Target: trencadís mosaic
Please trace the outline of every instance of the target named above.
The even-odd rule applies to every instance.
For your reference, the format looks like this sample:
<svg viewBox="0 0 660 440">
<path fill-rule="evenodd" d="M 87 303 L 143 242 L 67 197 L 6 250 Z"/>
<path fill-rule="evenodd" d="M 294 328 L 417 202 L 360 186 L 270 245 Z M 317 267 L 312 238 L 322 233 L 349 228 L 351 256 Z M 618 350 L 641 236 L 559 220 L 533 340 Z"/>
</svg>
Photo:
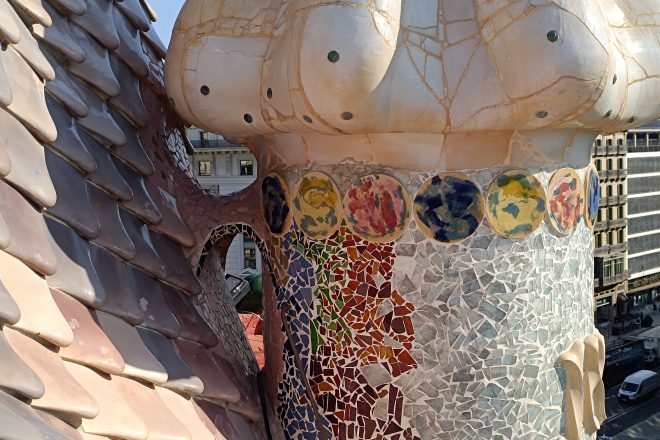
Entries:
<svg viewBox="0 0 660 440">
<path fill-rule="evenodd" d="M 322 172 L 308 172 L 296 182 L 291 201 L 285 180 L 275 174 L 269 174 L 264 180 L 262 186 L 263 216 L 272 233 L 280 236 L 287 233 L 294 217 L 301 233 L 309 240 L 324 240 L 336 233 L 343 220 L 354 235 L 373 243 L 385 243 L 394 241 L 403 234 L 413 215 L 423 234 L 441 243 L 457 243 L 471 236 L 487 217 L 489 226 L 501 237 L 516 240 L 529 236 L 546 218 L 554 231 L 561 235 L 570 235 L 583 217 L 587 226 L 592 228 L 597 215 L 599 195 L 598 174 L 593 166 L 587 169 L 584 179 L 573 169 L 563 168 L 553 174 L 546 191 L 543 184 L 530 172 L 519 170 L 509 170 L 498 175 L 488 187 L 485 196 L 480 186 L 461 173 L 450 172 L 437 174 L 424 182 L 412 200 L 404 185 L 395 178 L 385 174 L 372 174 L 356 179 L 343 195 L 333 180 Z"/>
</svg>

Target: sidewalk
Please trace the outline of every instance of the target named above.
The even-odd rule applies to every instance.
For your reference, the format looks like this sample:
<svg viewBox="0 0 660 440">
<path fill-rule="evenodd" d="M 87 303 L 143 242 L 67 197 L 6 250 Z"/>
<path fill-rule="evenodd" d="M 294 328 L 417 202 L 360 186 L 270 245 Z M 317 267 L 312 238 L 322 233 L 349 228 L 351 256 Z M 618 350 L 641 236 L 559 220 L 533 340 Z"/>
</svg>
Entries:
<svg viewBox="0 0 660 440">
<path fill-rule="evenodd" d="M 651 305 L 647 305 L 642 311 L 644 315 L 648 315 L 652 316 L 653 320 L 653 325 L 650 327 L 643 327 L 636 329 L 628 331 L 620 335 L 606 337 L 606 342 L 618 340 L 624 337 L 638 336 L 640 334 L 654 327 L 660 326 L 660 307 L 658 310 L 654 311 Z"/>
<path fill-rule="evenodd" d="M 660 414 L 656 414 L 656 415 L 614 436 L 614 440 L 647 440 L 660 439 Z"/>
</svg>

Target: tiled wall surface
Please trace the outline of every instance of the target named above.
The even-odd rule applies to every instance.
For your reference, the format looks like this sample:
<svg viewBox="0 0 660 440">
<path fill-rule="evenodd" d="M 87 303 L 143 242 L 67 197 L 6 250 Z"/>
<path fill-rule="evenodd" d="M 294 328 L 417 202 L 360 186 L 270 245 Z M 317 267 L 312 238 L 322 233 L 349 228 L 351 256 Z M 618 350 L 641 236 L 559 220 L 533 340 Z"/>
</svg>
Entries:
<svg viewBox="0 0 660 440">
<path fill-rule="evenodd" d="M 319 423 L 325 427 L 329 439 L 472 439 L 555 438 L 563 433 L 564 374 L 556 359 L 575 341 L 593 333 L 591 232 L 581 219 L 573 232 L 561 237 L 546 220 L 527 237 L 515 241 L 497 235 L 486 219 L 469 238 L 454 244 L 442 244 L 430 238 L 413 220 L 406 224 L 403 234 L 392 242 L 375 243 L 358 236 L 343 222 L 338 231 L 327 239 L 309 240 L 294 220 L 282 236 L 265 239 L 280 310 L 284 312 L 293 343 L 285 342 L 283 360 L 286 366 L 279 386 L 278 411 L 288 438 L 320 438 Z M 431 176 L 379 167 L 340 166 L 313 168 L 332 177 L 343 195 L 358 176 L 380 174 L 396 177 L 411 195 Z M 478 172 L 469 171 L 465 174 L 481 188 L 486 188 L 502 171 L 496 169 Z M 281 171 L 288 188 L 293 188 L 305 171 Z M 310 404 L 297 362 L 298 355 L 315 401 Z M 547 188 L 552 173 L 539 171 L 532 174 Z"/>
<path fill-rule="evenodd" d="M 264 438 L 263 424 L 254 376 L 235 366 L 250 363 L 229 352 L 196 309 L 194 298 L 213 284 L 200 284 L 184 254 L 196 241 L 178 210 L 173 175 L 191 191 L 198 189 L 190 180 L 180 121 L 173 116 L 163 92 L 162 72 L 165 50 L 152 24 L 156 14 L 144 0 L 0 0 L 0 258 L 0 437 L 16 439 L 240 439 Z"/>
</svg>

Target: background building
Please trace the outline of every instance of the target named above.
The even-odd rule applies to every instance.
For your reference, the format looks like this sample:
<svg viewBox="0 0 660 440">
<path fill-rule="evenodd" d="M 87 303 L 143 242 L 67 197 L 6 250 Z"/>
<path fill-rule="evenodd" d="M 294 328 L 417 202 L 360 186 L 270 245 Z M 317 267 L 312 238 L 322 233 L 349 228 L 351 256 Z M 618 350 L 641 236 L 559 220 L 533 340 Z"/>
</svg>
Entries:
<svg viewBox="0 0 660 440">
<path fill-rule="evenodd" d="M 601 322 L 611 320 L 614 316 L 625 312 L 621 307 L 621 300 L 626 301 L 628 272 L 627 189 L 627 165 L 625 132 L 612 135 L 598 137 L 593 152 L 594 163 L 599 173 L 601 194 L 598 217 L 594 229 L 594 278 L 596 319 Z"/>
<path fill-rule="evenodd" d="M 201 130 L 195 127 L 187 128 L 186 134 L 194 148 L 194 153 L 191 159 L 194 173 L 201 187 L 213 195 L 228 195 L 239 191 L 245 188 L 255 181 L 257 177 L 257 163 L 255 158 L 245 146 L 232 144 L 219 135 Z M 242 273 L 246 270 L 261 272 L 261 255 L 254 241 L 239 234 L 234 240 L 228 251 L 225 272 L 234 275 Z"/>
<path fill-rule="evenodd" d="M 630 279 L 628 283 L 628 310 L 639 308 L 654 301 L 660 289 L 660 144 L 659 140 L 660 128 L 660 121 L 627 132 L 628 163 L 629 179 L 628 183 L 629 197 L 628 203 L 629 231 L 629 257 Z"/>
</svg>

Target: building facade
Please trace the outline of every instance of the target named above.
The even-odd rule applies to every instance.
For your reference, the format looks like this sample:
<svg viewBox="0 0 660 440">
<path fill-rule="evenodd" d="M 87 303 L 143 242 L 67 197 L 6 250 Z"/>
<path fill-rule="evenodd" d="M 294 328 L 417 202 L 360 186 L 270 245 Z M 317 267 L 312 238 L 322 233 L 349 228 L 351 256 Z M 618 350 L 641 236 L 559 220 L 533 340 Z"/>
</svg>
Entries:
<svg viewBox="0 0 660 440">
<path fill-rule="evenodd" d="M 626 139 L 625 133 L 617 133 L 612 135 L 597 137 L 593 152 L 593 160 L 600 177 L 600 197 L 598 218 L 594 228 L 594 301 L 597 321 L 607 321 L 625 311 L 620 307 L 626 298 L 628 273 L 628 247 L 627 168 Z"/>
<path fill-rule="evenodd" d="M 228 195 L 242 190 L 254 182 L 257 177 L 257 160 L 245 146 L 230 143 L 220 135 L 204 131 L 196 127 L 190 127 L 185 131 L 194 149 L 194 153 L 190 160 L 194 174 L 203 189 L 214 195 Z M 254 241 L 242 235 L 237 235 L 228 251 L 225 270 L 228 274 L 237 275 L 247 270 L 261 272 L 261 255 Z"/>
<path fill-rule="evenodd" d="M 629 260 L 630 278 L 628 282 L 628 310 L 640 308 L 654 301 L 660 290 L 660 129 L 660 120 L 650 124 L 627 132 L 628 166 L 628 182 L 629 198 L 628 202 L 629 232 Z"/>
</svg>

